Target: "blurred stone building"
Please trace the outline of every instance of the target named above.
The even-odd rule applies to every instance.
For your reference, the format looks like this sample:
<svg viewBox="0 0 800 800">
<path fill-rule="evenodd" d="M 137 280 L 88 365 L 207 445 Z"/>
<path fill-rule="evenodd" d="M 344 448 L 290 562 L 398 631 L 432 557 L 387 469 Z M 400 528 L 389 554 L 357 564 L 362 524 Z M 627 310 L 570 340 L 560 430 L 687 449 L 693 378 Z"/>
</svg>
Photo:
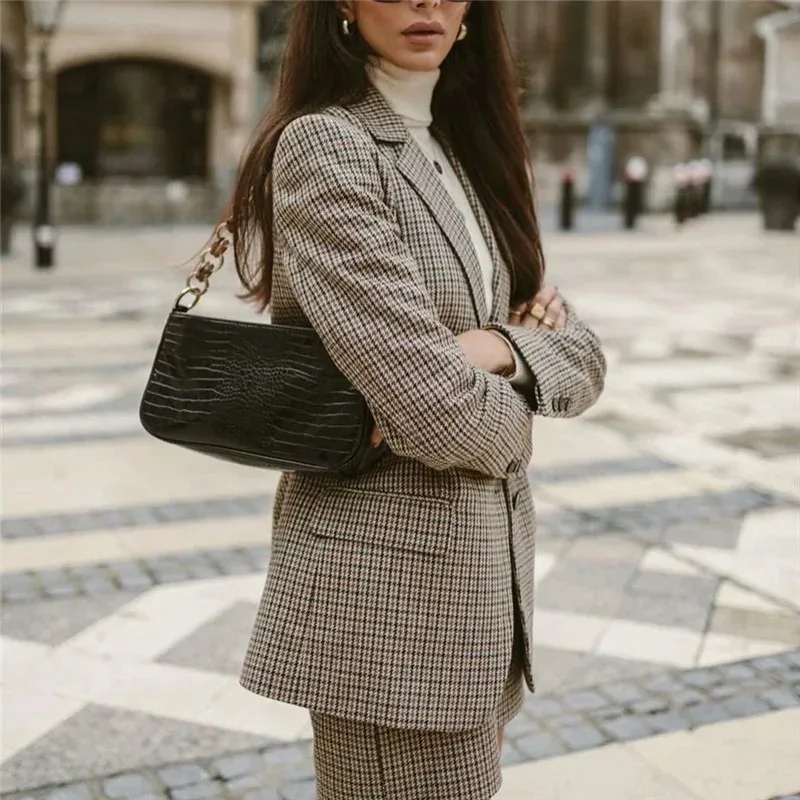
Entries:
<svg viewBox="0 0 800 800">
<path fill-rule="evenodd" d="M 35 70 L 35 41 L 27 25 L 24 0 L 2 0 L 2 153 L 33 170 L 37 144 L 36 109 L 42 100 L 50 109 L 48 143 L 59 177 L 58 208 L 63 221 L 142 222 L 215 218 L 224 203 L 240 154 L 269 95 L 281 49 L 281 21 L 288 3 L 268 0 L 66 0 L 62 25 L 51 46 L 52 79 L 44 84 Z M 575 172 L 580 193 L 598 207 L 613 202 L 623 162 L 632 154 L 643 155 L 651 165 L 650 205 L 663 206 L 671 196 L 671 170 L 677 162 L 703 154 L 711 154 L 718 167 L 715 188 L 718 202 L 735 205 L 749 202 L 746 189 L 755 160 L 767 141 L 773 149 L 790 148 L 800 125 L 800 13 L 797 2 L 770 0 L 505 0 L 509 32 L 521 66 L 521 97 L 533 151 L 541 201 L 552 202 L 564 167 Z"/>
<path fill-rule="evenodd" d="M 26 21 L 25 3 L 20 0 L 2 0 L 3 110 L 3 153 L 33 169 L 38 142 L 36 112 L 40 100 L 49 105 L 48 145 L 62 183 L 58 190 L 58 210 L 61 221 L 122 223 L 214 218 L 219 212 L 240 155 L 250 135 L 256 105 L 257 0 L 65 0 L 61 24 L 50 47 L 51 79 L 43 83 L 36 69 L 36 40 Z"/>
<path fill-rule="evenodd" d="M 505 3 L 509 27 L 521 63 L 523 98 L 542 199 L 553 199 L 564 164 L 576 174 L 581 192 L 599 206 L 612 199 L 626 160 L 636 153 L 650 162 L 649 204 L 662 207 L 672 195 L 672 171 L 675 163 L 702 156 L 710 156 L 716 164 L 715 197 L 717 205 L 744 205 L 752 199 L 747 191 L 753 166 L 765 141 L 791 142 L 800 131 L 800 11 L 795 3 L 752 0 L 546 0 Z M 763 25 L 779 19 L 772 63 L 766 60 Z"/>
</svg>

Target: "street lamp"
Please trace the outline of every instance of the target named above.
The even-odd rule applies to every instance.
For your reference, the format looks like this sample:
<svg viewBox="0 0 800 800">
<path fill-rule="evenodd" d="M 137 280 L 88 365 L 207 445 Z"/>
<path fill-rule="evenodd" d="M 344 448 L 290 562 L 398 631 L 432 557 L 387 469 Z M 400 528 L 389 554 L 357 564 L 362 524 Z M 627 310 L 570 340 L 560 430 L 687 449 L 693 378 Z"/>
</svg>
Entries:
<svg viewBox="0 0 800 800">
<path fill-rule="evenodd" d="M 49 57 L 49 49 L 50 43 L 59 26 L 65 0 L 26 0 L 25 6 L 29 23 L 38 40 L 39 103 L 38 114 L 38 127 L 39 143 L 34 217 L 34 234 L 35 266 L 40 269 L 53 267 L 54 257 L 55 234 L 52 219 L 51 196 L 51 183 L 52 177 L 48 154 L 47 134 L 48 128 L 48 89 L 50 76 Z"/>
</svg>

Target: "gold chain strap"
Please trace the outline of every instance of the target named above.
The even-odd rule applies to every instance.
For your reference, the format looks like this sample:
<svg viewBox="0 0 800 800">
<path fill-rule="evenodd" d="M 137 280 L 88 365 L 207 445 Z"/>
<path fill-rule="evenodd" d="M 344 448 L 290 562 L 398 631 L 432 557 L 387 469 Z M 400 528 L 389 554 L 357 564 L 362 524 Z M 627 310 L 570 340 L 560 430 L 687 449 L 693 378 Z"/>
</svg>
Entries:
<svg viewBox="0 0 800 800">
<path fill-rule="evenodd" d="M 175 305 L 185 312 L 191 310 L 208 290 L 210 277 L 224 265 L 224 255 L 234 240 L 230 218 L 219 224 L 215 231 L 212 243 L 202 251 L 198 258 L 198 261 L 193 271 L 186 280 L 186 287 L 179 295 L 176 300 Z M 191 295 L 191 299 L 185 307 L 180 305 L 181 299 Z"/>
</svg>

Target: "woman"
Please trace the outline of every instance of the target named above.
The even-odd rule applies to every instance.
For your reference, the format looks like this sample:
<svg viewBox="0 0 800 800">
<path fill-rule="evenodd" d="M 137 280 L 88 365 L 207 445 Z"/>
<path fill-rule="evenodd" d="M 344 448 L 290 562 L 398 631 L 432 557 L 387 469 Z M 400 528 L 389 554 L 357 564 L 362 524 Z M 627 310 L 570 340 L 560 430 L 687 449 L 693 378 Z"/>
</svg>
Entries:
<svg viewBox="0 0 800 800">
<path fill-rule="evenodd" d="M 337 366 L 366 398 L 388 452 L 367 474 L 347 479 L 296 473 L 283 476 L 276 498 L 270 571 L 240 680 L 248 690 L 311 710 L 319 800 L 477 800 L 493 796 L 500 784 L 499 753 L 503 728 L 523 703 L 523 681 L 533 690 L 531 661 L 535 513 L 525 471 L 531 455 L 532 415 L 575 416 L 593 404 L 602 389 L 605 365 L 597 340 L 554 289 L 541 289 L 544 266 L 508 49 L 498 5 L 435 0 L 300 2 L 294 8 L 277 101 L 242 165 L 232 207 L 238 270 L 251 299 L 271 310 L 275 323 L 313 325 Z"/>
</svg>

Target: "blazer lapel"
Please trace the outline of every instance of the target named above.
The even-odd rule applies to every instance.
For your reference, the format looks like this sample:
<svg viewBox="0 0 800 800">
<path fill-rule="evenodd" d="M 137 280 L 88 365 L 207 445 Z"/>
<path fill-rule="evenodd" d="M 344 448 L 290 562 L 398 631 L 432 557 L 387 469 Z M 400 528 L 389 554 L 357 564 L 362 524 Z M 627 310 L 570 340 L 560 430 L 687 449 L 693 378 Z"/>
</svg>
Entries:
<svg viewBox="0 0 800 800">
<path fill-rule="evenodd" d="M 458 259 L 469 288 L 475 315 L 479 325 L 485 324 L 489 317 L 483 285 L 480 265 L 462 214 L 443 185 L 439 176 L 411 136 L 399 118 L 376 89 L 370 88 L 363 100 L 348 107 L 358 118 L 376 140 L 392 144 L 397 168 L 426 205 L 430 213 L 450 243 Z"/>
<path fill-rule="evenodd" d="M 435 170 L 420 149 L 410 136 L 399 153 L 396 164 L 398 169 L 425 203 L 456 253 L 469 286 L 475 313 L 479 324 L 483 324 L 487 321 L 488 315 L 480 265 L 463 217 Z"/>
<path fill-rule="evenodd" d="M 493 300 L 490 315 L 491 321 L 497 321 L 506 322 L 509 308 L 510 296 L 510 278 L 507 267 L 502 257 L 488 216 L 464 168 L 447 143 L 440 139 L 440 143 L 447 156 L 463 187 L 490 253 L 493 266 L 492 291 Z"/>
</svg>

